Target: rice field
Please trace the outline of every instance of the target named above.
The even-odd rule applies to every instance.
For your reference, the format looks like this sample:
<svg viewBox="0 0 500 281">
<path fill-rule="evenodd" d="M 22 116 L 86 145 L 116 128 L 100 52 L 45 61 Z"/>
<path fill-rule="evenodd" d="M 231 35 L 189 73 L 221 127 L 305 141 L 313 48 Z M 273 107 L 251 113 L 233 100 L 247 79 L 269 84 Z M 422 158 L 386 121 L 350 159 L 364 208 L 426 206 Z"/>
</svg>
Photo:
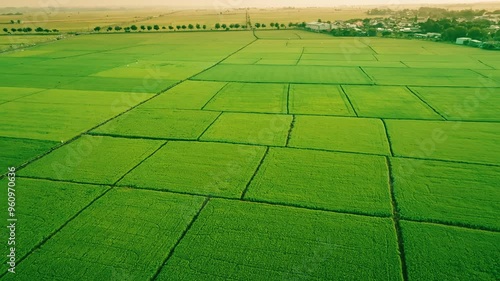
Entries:
<svg viewBox="0 0 500 281">
<path fill-rule="evenodd" d="M 276 31 L 189 32 L 83 35 L 0 54 L 0 152 L 2 175 L 0 193 L 0 206 L 7 206 L 7 167 L 16 167 L 17 207 L 16 275 L 9 273 L 7 249 L 0 270 L 1 280 L 459 280 L 497 280 L 499 275 L 500 215 L 500 75 L 499 53 L 433 42 L 377 38 L 338 38 L 295 30 Z M 0 233 L 6 242 L 9 230 L 2 226 Z"/>
</svg>

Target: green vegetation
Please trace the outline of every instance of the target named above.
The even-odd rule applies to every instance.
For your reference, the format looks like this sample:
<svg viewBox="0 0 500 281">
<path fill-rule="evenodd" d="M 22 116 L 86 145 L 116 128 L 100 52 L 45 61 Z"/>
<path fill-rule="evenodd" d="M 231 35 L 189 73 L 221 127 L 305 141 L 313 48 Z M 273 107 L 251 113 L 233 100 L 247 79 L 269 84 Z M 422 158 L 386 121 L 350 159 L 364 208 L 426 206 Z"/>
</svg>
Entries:
<svg viewBox="0 0 500 281">
<path fill-rule="evenodd" d="M 403 221 L 401 223 L 403 234 L 409 279 L 414 280 L 441 280 L 445 279 L 466 280 L 495 280 L 498 276 L 498 261 L 500 258 L 500 247 L 498 242 L 500 238 L 500 234 L 496 232 L 474 230 L 424 223 L 416 223 Z"/>
<path fill-rule="evenodd" d="M 463 161 L 475 163 L 496 164 L 500 164 L 500 148 L 497 144 L 500 133 L 500 127 L 495 123 L 467 122 L 420 121 L 398 120 L 388 120 L 386 122 L 393 150 L 395 155 L 415 158 L 434 159 L 458 161 Z"/>
<path fill-rule="evenodd" d="M 217 120 L 203 135 L 200 139 L 208 141 L 221 141 L 252 144 L 279 146 L 285 146 L 293 116 L 282 115 L 266 114 L 224 113 L 223 113 Z"/>
<path fill-rule="evenodd" d="M 20 172 L 20 175 L 35 177 L 79 182 L 108 184 L 112 184 L 160 147 L 163 142 L 159 141 L 152 141 L 92 136 L 83 136 L 74 142 L 59 149 L 38 160 Z M 128 153 L 122 153 L 125 149 Z"/>
<path fill-rule="evenodd" d="M 241 83 L 230 83 L 220 91 L 205 107 L 205 109 L 220 111 L 262 112 L 267 113 L 286 113 L 287 103 L 287 86 L 282 84 L 263 84 Z"/>
<path fill-rule="evenodd" d="M 492 167 L 479 165 L 408 159 L 400 159 L 396 158 L 391 160 L 393 172 L 395 194 L 402 218 L 417 220 L 443 222 L 460 225 L 469 225 L 475 227 L 500 230 L 500 223 L 498 219 L 500 212 L 497 199 L 500 195 L 500 191 L 497 186 L 500 167 Z"/>
<path fill-rule="evenodd" d="M 27 280 L 34 276 L 48 276 L 52 279 L 69 279 L 73 280 L 96 279 L 102 280 L 149 279 L 154 276 L 156 268 L 160 267 L 168 252 L 179 238 L 187 225 L 202 205 L 203 198 L 137 190 L 123 189 L 115 189 L 108 193 L 85 210 L 52 238 L 41 248 L 28 257 L 24 269 L 15 275 L 7 275 L 5 280 Z M 50 210 L 44 206 L 43 211 Z M 88 268 L 94 268 L 89 272 Z"/>
<path fill-rule="evenodd" d="M 398 258 L 396 237 L 392 223 L 388 218 L 371 218 L 360 216 L 306 210 L 279 206 L 273 206 L 217 199 L 212 199 L 208 204 L 160 273 L 158 280 L 192 280 L 209 279 L 226 280 L 232 278 L 255 280 L 287 280 L 298 278 L 321 280 L 336 280 L 346 278 L 365 280 L 403 280 L 400 271 L 401 266 Z"/>
<path fill-rule="evenodd" d="M 16 192 L 16 203 L 19 208 L 16 208 L 16 217 L 20 223 L 16 229 L 17 235 L 16 256 L 18 259 L 26 255 L 45 239 L 54 233 L 88 204 L 107 190 L 107 187 L 87 185 L 80 185 L 69 183 L 49 182 L 49 181 L 18 178 Z M 1 202 L 7 207 L 7 200 L 8 188 L 0 189 Z M 2 257 L 2 262 L 1 271 L 7 271 L 7 257 Z M 0 233 L 2 237 L 9 237 L 8 228 L 2 227 Z M 7 178 L 0 181 L 1 185 L 7 187 Z M 7 218 L 7 209 L 2 215 L 5 222 Z"/>
<path fill-rule="evenodd" d="M 391 208 L 386 163 L 384 157 L 374 156 L 356 155 L 340 153 L 291 149 L 271 148 L 263 164 L 260 168 L 245 197 L 246 199 L 303 206 L 316 209 L 325 209 L 338 211 L 382 215 L 387 216 L 392 212 Z"/>
<path fill-rule="evenodd" d="M 294 125 L 289 143 L 291 147 L 308 148 L 332 150 L 336 151 L 355 152 L 389 155 L 389 148 L 383 124 L 380 120 L 372 119 L 337 117 L 309 116 L 297 116 Z"/>
<path fill-rule="evenodd" d="M 403 87 L 381 86 L 345 86 L 344 88 L 352 103 L 354 108 L 359 116 L 366 117 L 399 118 L 428 119 L 441 119 L 441 117 L 421 101 L 407 89 Z"/>
<path fill-rule="evenodd" d="M 3 167 L 17 167 L 35 157 L 44 153 L 53 147 L 57 145 L 57 142 L 49 141 L 15 138 L 0 137 L 0 146 L 2 149 L 0 152 L 0 165 Z"/>
<path fill-rule="evenodd" d="M 184 139 L 196 140 L 221 113 L 216 112 L 193 110 L 178 110 L 141 108 L 135 109 L 92 131 L 93 133 L 140 137 L 171 139 Z"/>
<path fill-rule="evenodd" d="M 169 143 L 135 169 L 119 182 L 120 185 L 152 188 L 156 189 L 207 195 L 215 195 L 239 198 L 263 156 L 265 151 L 264 147 L 215 143 L 173 142 Z"/>
<path fill-rule="evenodd" d="M 346 97 L 342 93 L 341 89 L 337 86 L 325 85 L 290 85 L 289 108 L 290 114 L 306 114 L 329 115 L 354 116 L 354 113 Z"/>
</svg>

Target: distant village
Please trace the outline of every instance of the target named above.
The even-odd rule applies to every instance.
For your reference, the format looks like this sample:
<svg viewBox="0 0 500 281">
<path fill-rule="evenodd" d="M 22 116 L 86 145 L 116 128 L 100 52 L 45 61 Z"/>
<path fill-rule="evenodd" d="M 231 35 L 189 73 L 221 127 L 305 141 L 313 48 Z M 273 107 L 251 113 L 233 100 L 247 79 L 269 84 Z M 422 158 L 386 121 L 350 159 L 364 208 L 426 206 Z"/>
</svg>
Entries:
<svg viewBox="0 0 500 281">
<path fill-rule="evenodd" d="M 316 22 L 302 23 L 301 26 L 308 30 L 318 32 L 329 33 L 335 36 L 378 36 L 400 38 L 416 38 L 437 41 L 444 41 L 453 42 L 457 44 L 487 49 L 500 49 L 500 11 L 489 12 L 483 11 L 475 11 L 465 10 L 469 12 L 466 17 L 453 17 L 442 15 L 442 17 L 438 17 L 430 15 L 420 16 L 418 12 L 413 11 L 401 12 L 390 14 L 380 13 L 380 16 L 361 19 L 355 19 L 344 21 L 323 21 L 319 18 Z M 459 10 L 455 15 L 461 15 Z"/>
</svg>

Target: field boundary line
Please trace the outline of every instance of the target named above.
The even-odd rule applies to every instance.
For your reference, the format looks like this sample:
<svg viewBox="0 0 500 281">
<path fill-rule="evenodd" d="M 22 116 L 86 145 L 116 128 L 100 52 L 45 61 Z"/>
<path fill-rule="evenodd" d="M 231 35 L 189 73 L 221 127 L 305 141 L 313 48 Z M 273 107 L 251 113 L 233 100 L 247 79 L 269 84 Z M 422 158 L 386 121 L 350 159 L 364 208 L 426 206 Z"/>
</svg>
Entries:
<svg viewBox="0 0 500 281">
<path fill-rule="evenodd" d="M 390 136 L 387 125 L 384 119 L 380 119 L 382 122 L 389 147 L 391 156 L 394 157 L 393 147 L 392 144 Z"/>
<path fill-rule="evenodd" d="M 431 109 L 442 118 L 443 118 L 444 121 L 448 121 L 448 119 L 427 102 L 417 93 L 418 92 L 413 90 L 408 86 L 406 86 L 406 89 L 416 97 L 427 106 Z"/>
<path fill-rule="evenodd" d="M 289 147 L 289 143 L 291 138 L 292 132 L 295 126 L 296 119 L 296 115 L 292 115 L 292 121 L 290 125 L 290 127 L 288 131 L 287 137 L 285 145 L 285 147 Z"/>
<path fill-rule="evenodd" d="M 390 196 L 392 209 L 392 218 L 394 225 L 398 245 L 398 249 L 402 272 L 403 280 L 408 280 L 408 272 L 406 262 L 406 258 L 405 253 L 403 236 L 402 231 L 400 225 L 400 217 L 398 204 L 395 196 L 394 187 L 394 180 L 392 170 L 392 166 L 389 157 L 385 158 L 388 171 L 388 180 Z"/>
<path fill-rule="evenodd" d="M 399 62 L 408 68 L 412 68 L 411 67 L 402 61 Z"/>
<path fill-rule="evenodd" d="M 297 33 L 293 33 L 301 40 L 302 40 L 302 37 Z"/>
<path fill-rule="evenodd" d="M 289 110 L 290 102 L 290 91 L 291 85 L 289 82 L 287 89 L 287 110 L 286 114 L 289 115 L 290 113 L 290 108 Z"/>
<path fill-rule="evenodd" d="M 372 83 L 372 85 L 376 85 L 376 83 L 372 78 L 365 70 L 362 66 L 357 67 L 361 70 Z M 346 84 L 349 85 L 356 85 L 354 84 Z M 344 82 L 343 84 L 345 84 Z"/>
<path fill-rule="evenodd" d="M 423 219 L 422 220 L 418 219 L 408 218 L 400 218 L 400 220 L 418 223 L 422 223 L 433 224 L 443 226 L 451 227 L 462 228 L 479 231 L 484 231 L 496 233 L 500 233 L 500 229 L 470 224 L 457 222 L 448 222 L 439 220 L 431 219 L 427 220 Z"/>
<path fill-rule="evenodd" d="M 347 100 L 354 113 L 356 117 L 356 118 L 360 116 L 359 115 L 356 110 L 352 102 L 343 85 L 341 83 L 340 87 L 341 93 Z M 352 116 L 351 116 L 351 117 L 355 118 Z"/>
<path fill-rule="evenodd" d="M 484 78 L 492 78 L 490 77 L 489 77 L 473 69 L 467 69 L 479 75 Z"/>
<path fill-rule="evenodd" d="M 131 172 L 138 167 L 143 163 L 150 158 L 165 146 L 168 142 L 169 141 L 166 141 L 162 144 L 156 149 L 146 157 L 138 163 L 133 167 L 126 172 L 117 180 L 113 183 L 113 186 L 116 186 L 118 183 L 119 182 Z"/>
<path fill-rule="evenodd" d="M 220 112 L 218 116 L 209 124 L 201 134 L 197 137 L 196 141 L 199 141 L 202 136 L 213 126 L 211 125 L 214 125 L 221 116 L 223 113 L 224 112 Z"/>
<path fill-rule="evenodd" d="M 200 208 L 199 208 L 197 212 L 183 231 L 180 236 L 176 242 L 172 247 L 168 253 L 166 257 L 158 268 L 154 275 L 152 276 L 150 280 L 156 280 L 160 273 L 167 263 L 168 261 L 173 255 L 177 247 L 186 235 L 201 213 L 210 200 L 210 197 L 206 197 Z"/>
<path fill-rule="evenodd" d="M 267 156 L 269 152 L 270 148 L 268 147 L 266 147 L 266 149 L 261 159 L 251 178 L 250 178 L 241 194 L 240 199 L 243 200 L 252 182 L 257 175 Z"/>
<path fill-rule="evenodd" d="M 301 60 L 303 56 L 305 51 L 305 47 L 302 47 L 302 50 L 300 55 L 295 65 L 297 66 Z"/>
<path fill-rule="evenodd" d="M 200 110 L 204 110 L 207 105 L 213 100 L 214 100 L 217 95 L 221 92 L 230 84 L 230 82 L 226 82 L 226 84 L 217 91 L 206 103 L 202 106 Z"/>
<path fill-rule="evenodd" d="M 478 60 L 480 63 L 492 69 L 492 70 L 496 70 L 497 69 L 485 63 L 481 60 Z"/>
<path fill-rule="evenodd" d="M 44 244 L 58 233 L 66 226 L 75 219 L 83 212 L 86 210 L 97 201 L 103 197 L 113 189 L 113 186 L 109 185 L 104 185 L 109 188 L 103 192 L 98 196 L 92 200 L 85 206 L 80 210 L 77 212 L 66 221 L 59 227 L 48 235 L 40 242 L 32 248 L 24 255 L 16 261 L 16 266 L 18 265 L 26 259 L 31 255 L 37 250 L 41 248 Z M 0 274 L 0 278 L 1 278 L 7 274 L 8 274 L 8 271 L 7 271 Z"/>
</svg>

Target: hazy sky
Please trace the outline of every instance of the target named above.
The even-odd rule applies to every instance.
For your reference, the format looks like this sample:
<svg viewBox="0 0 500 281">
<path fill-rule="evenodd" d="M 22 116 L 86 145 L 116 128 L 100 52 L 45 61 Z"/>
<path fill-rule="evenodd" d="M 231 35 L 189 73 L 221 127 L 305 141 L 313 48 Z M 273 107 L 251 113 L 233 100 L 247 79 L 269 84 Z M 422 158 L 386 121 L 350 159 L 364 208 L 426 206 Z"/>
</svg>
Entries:
<svg viewBox="0 0 500 281">
<path fill-rule="evenodd" d="M 360 5 L 364 4 L 371 5 L 384 5 L 421 4 L 427 3 L 438 4 L 461 3 L 465 3 L 486 2 L 478 0 L 385 0 L 294 0 L 179 0 L 175 1 L 171 0 L 0 0 L 0 7 L 30 7 L 34 8 L 46 6 L 57 7 L 57 6 L 72 7 L 112 6 L 143 6 L 154 5 L 171 6 L 210 7 L 225 7 L 229 8 L 246 7 L 268 7 L 291 6 L 299 7 L 318 6 Z"/>
</svg>

